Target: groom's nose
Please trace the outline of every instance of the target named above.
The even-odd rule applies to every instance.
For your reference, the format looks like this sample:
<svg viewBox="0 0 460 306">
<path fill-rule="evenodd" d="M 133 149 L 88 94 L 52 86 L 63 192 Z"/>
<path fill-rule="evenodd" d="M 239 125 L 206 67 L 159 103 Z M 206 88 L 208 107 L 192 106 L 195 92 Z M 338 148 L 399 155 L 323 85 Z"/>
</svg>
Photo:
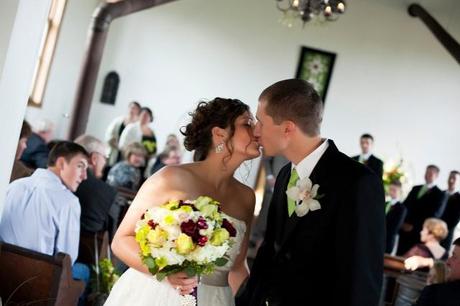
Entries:
<svg viewBox="0 0 460 306">
<path fill-rule="evenodd" d="M 260 123 L 257 122 L 254 127 L 253 132 L 254 137 L 258 139 L 259 137 L 260 139 Z"/>
</svg>

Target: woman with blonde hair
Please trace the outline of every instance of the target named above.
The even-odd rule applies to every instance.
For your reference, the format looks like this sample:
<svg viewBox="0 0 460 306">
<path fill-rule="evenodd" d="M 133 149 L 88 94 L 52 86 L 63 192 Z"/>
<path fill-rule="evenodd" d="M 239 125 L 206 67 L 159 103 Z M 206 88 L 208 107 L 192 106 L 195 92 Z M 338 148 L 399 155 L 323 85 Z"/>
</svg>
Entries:
<svg viewBox="0 0 460 306">
<path fill-rule="evenodd" d="M 422 231 L 420 233 L 420 239 L 422 243 L 416 245 L 409 250 L 404 256 L 404 257 L 408 258 L 414 256 L 418 256 L 426 258 L 432 258 L 436 260 L 444 260 L 448 258 L 448 253 L 445 248 L 440 245 L 440 242 L 447 237 L 448 231 L 447 226 L 445 222 L 439 219 L 435 218 L 429 218 L 425 220 Z"/>
<path fill-rule="evenodd" d="M 136 191 L 139 189 L 142 179 L 140 170 L 145 164 L 147 152 L 144 146 L 141 143 L 135 142 L 128 145 L 123 151 L 125 160 L 119 162 L 113 166 L 110 170 L 108 174 L 107 181 L 108 184 L 114 187 L 122 187 L 130 189 Z"/>
</svg>

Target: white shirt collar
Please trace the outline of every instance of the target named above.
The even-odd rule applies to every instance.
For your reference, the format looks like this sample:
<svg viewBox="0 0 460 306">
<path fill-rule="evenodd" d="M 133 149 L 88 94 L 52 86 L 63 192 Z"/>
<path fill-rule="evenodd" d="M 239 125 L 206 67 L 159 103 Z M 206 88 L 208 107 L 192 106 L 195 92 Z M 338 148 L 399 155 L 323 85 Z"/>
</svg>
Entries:
<svg viewBox="0 0 460 306">
<path fill-rule="evenodd" d="M 391 206 L 392 206 L 399 202 L 399 200 L 397 199 L 390 199 L 390 202 L 389 202 Z"/>
<path fill-rule="evenodd" d="M 373 153 L 369 152 L 365 154 L 361 154 L 359 160 L 362 161 L 367 161 L 370 157 L 372 154 Z"/>
<path fill-rule="evenodd" d="M 310 176 L 314 168 L 326 150 L 328 148 L 329 144 L 327 139 L 322 139 L 322 144 L 312 152 L 303 159 L 296 165 L 295 166 L 293 162 L 291 168 L 291 170 L 295 167 L 300 179 L 303 179 Z"/>
<path fill-rule="evenodd" d="M 437 184 L 433 183 L 430 183 L 432 184 L 425 184 L 428 189 L 434 188 L 433 187 Z"/>
</svg>

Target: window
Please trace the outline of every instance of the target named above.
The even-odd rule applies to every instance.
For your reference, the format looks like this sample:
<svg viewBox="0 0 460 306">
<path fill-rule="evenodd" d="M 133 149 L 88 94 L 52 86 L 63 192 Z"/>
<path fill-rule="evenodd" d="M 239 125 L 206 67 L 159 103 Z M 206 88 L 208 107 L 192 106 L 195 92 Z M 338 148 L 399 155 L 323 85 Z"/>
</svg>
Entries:
<svg viewBox="0 0 460 306">
<path fill-rule="evenodd" d="M 41 44 L 39 57 L 35 70 L 32 84 L 32 88 L 28 103 L 29 106 L 41 107 L 50 69 L 50 68 L 54 53 L 61 24 L 62 19 L 67 0 L 52 0 L 51 6 L 44 32 Z"/>
</svg>

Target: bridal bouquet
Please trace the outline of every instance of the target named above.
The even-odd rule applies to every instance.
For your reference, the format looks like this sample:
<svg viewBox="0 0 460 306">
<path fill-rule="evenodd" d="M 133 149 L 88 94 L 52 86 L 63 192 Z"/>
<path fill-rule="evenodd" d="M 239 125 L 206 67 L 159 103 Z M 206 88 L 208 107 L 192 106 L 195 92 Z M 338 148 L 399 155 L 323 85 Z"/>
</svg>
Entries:
<svg viewBox="0 0 460 306">
<path fill-rule="evenodd" d="M 216 267 L 225 265 L 227 261 L 226 254 L 233 242 L 232 238 L 236 236 L 236 230 L 228 218 L 220 209 L 220 203 L 209 197 L 201 196 L 194 200 L 181 201 L 171 201 L 162 205 L 148 209 L 136 225 L 136 240 L 140 246 L 142 260 L 152 274 L 156 276 L 160 282 L 167 276 L 181 271 L 185 271 L 190 276 L 212 273 Z"/>
</svg>

